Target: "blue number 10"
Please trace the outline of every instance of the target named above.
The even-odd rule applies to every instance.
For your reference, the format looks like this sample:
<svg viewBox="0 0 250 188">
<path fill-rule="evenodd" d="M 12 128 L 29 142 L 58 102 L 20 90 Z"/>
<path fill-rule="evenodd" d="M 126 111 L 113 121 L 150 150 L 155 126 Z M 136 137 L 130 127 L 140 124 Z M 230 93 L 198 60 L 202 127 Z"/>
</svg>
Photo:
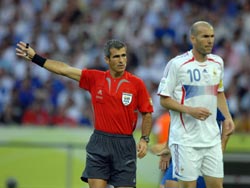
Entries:
<svg viewBox="0 0 250 188">
<path fill-rule="evenodd" d="M 190 77 L 190 80 L 191 82 L 196 81 L 200 81 L 201 77 L 200 71 L 198 69 L 190 70 L 190 69 L 186 72 L 189 73 Z"/>
</svg>

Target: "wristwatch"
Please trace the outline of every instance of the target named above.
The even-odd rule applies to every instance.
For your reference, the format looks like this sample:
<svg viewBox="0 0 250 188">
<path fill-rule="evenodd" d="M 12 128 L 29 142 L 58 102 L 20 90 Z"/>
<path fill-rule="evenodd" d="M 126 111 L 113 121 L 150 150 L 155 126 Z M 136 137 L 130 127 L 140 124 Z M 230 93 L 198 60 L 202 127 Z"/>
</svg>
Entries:
<svg viewBox="0 0 250 188">
<path fill-rule="evenodd" d="M 142 139 L 148 143 L 149 143 L 150 139 L 149 140 L 149 136 L 141 136 L 140 140 L 141 139 Z"/>
</svg>

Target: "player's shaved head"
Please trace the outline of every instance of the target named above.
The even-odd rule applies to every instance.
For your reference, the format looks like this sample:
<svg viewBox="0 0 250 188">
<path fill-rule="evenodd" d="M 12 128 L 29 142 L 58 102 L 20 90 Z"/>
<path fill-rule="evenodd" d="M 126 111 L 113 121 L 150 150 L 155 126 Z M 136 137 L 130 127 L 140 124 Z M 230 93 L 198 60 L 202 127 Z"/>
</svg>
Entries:
<svg viewBox="0 0 250 188">
<path fill-rule="evenodd" d="M 205 21 L 199 21 L 195 22 L 191 27 L 190 30 L 190 35 L 197 36 L 199 31 L 199 28 L 204 27 L 208 27 L 212 29 L 213 29 L 213 26 L 209 23 Z"/>
</svg>

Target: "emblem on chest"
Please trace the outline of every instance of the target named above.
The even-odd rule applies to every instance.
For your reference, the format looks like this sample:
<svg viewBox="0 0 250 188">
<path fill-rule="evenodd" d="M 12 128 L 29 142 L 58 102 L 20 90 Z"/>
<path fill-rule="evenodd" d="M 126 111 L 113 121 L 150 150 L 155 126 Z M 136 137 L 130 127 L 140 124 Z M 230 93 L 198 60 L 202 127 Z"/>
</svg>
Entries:
<svg viewBox="0 0 250 188">
<path fill-rule="evenodd" d="M 128 106 L 132 101 L 133 95 L 131 93 L 127 93 L 123 92 L 122 95 L 122 103 L 126 106 Z"/>
</svg>

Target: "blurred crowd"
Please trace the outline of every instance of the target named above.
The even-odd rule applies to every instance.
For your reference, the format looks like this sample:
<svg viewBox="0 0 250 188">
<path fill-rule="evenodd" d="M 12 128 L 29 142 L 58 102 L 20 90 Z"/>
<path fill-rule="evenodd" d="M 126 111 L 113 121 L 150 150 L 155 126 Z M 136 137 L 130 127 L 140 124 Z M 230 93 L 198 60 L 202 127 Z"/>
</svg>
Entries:
<svg viewBox="0 0 250 188">
<path fill-rule="evenodd" d="M 153 98 L 155 109 L 153 116 L 155 120 L 164 112 L 159 103 L 159 98 L 156 94 L 158 85 L 167 62 L 173 57 L 186 51 L 191 48 L 188 36 L 190 26 L 194 21 L 201 20 L 209 21 L 215 27 L 215 42 L 214 53 L 220 55 L 224 60 L 225 64 L 224 85 L 229 107 L 237 126 L 238 131 L 250 131 L 250 36 L 250 0 L 223 0 L 219 1 L 213 0 L 209 1 L 203 0 L 116 0 L 39 0 L 0 0 L 0 121 L 2 125 L 14 124 L 25 125 L 92 126 L 92 112 L 89 94 L 78 88 L 78 84 L 68 79 L 52 74 L 36 65 L 26 62 L 15 55 L 16 43 L 21 40 L 29 43 L 39 54 L 49 58 L 60 60 L 79 68 L 92 68 L 106 70 L 102 49 L 105 42 L 112 38 L 120 39 L 128 44 L 128 71 L 140 76 L 145 82 Z"/>
</svg>

